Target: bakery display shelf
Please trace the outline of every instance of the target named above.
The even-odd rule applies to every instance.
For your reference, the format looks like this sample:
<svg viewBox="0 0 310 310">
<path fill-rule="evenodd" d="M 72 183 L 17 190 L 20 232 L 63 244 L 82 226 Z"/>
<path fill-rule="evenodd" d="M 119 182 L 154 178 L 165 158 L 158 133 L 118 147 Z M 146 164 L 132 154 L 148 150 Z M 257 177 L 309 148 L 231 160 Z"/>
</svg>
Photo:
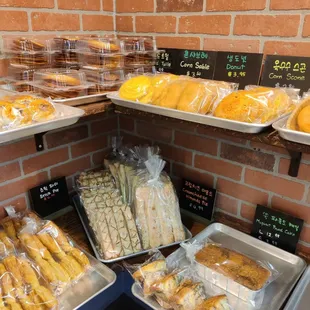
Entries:
<svg viewBox="0 0 310 310">
<path fill-rule="evenodd" d="M 310 266 L 308 266 L 301 279 L 298 283 L 289 300 L 284 309 L 285 310 L 307 310 L 309 309 L 310 301 Z"/>
<path fill-rule="evenodd" d="M 87 95 L 83 96 L 70 98 L 60 99 L 53 99 L 53 102 L 70 106 L 79 106 L 92 103 L 100 102 L 108 100 L 107 98 L 107 94 L 102 94 L 100 93 L 98 94 Z"/>
<path fill-rule="evenodd" d="M 83 226 L 88 238 L 97 259 L 102 262 L 105 263 L 111 263 L 126 259 L 135 257 L 144 254 L 149 253 L 150 249 L 127 255 L 107 260 L 102 257 L 98 250 L 98 248 L 95 235 L 92 229 L 89 224 L 88 218 L 78 195 L 77 195 L 72 198 L 72 199 Z M 192 238 L 192 235 L 190 231 L 184 226 L 185 231 L 185 235 L 186 237 L 184 241 L 186 241 Z M 177 242 L 176 242 L 163 246 L 157 248 L 161 249 L 169 247 L 181 243 L 181 241 Z"/>
<path fill-rule="evenodd" d="M 270 310 L 278 310 L 282 308 L 287 298 L 297 282 L 306 267 L 306 262 L 299 257 L 250 236 L 220 223 L 213 223 L 191 240 L 203 241 L 208 238 L 215 242 L 239 252 L 262 262 L 266 261 L 273 265 L 280 275 L 271 283 L 265 289 L 264 297 L 260 305 L 253 306 L 230 294 L 227 295 L 230 303 L 234 310 Z M 179 248 L 168 257 L 166 261 L 177 262 L 180 268 L 190 265 L 190 263 L 183 248 Z M 142 301 L 154 309 L 162 309 L 153 298 L 145 298 L 142 293 L 138 284 L 134 283 L 132 289 L 133 294 Z"/>
<path fill-rule="evenodd" d="M 0 131 L 0 144 L 3 143 L 25 137 L 45 132 L 67 126 L 73 125 L 83 116 L 85 112 L 78 108 L 67 106 L 60 104 L 54 103 L 56 110 L 57 115 L 54 119 L 39 123 L 37 123 L 4 131 Z"/>
<path fill-rule="evenodd" d="M 106 112 L 112 109 L 112 102 L 109 100 L 105 101 L 104 101 L 93 103 L 82 105 L 79 106 L 79 108 L 83 110 L 85 112 L 84 116 L 96 115 L 97 114 Z"/>
<path fill-rule="evenodd" d="M 92 256 L 85 252 L 91 264 L 91 268 L 74 284 L 63 293 L 60 295 L 59 302 L 59 309 L 66 310 L 71 310 L 78 309 L 96 296 L 114 284 L 116 280 L 116 274 L 111 269 L 106 266 L 102 264 Z"/>
<path fill-rule="evenodd" d="M 110 92 L 107 96 L 115 105 L 139 110 L 145 112 L 157 114 L 183 120 L 188 121 L 195 123 L 217 127 L 236 131 L 244 133 L 252 134 L 256 134 L 261 132 L 265 130 L 272 125 L 272 123 L 278 120 L 279 118 L 264 124 L 252 123 L 248 123 L 231 120 L 215 117 L 210 115 L 206 115 L 195 113 L 191 113 L 173 109 L 147 104 L 140 103 L 135 101 L 125 100 L 119 97 L 118 92 Z"/>
</svg>

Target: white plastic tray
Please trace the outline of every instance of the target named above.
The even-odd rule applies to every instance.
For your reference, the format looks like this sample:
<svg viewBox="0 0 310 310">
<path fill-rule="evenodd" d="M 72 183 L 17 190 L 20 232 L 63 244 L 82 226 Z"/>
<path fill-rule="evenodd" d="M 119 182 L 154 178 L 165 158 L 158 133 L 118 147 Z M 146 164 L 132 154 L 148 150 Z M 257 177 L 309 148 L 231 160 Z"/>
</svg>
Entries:
<svg viewBox="0 0 310 310">
<path fill-rule="evenodd" d="M 254 134 L 259 133 L 265 130 L 269 127 L 276 121 L 285 116 L 282 116 L 270 122 L 264 124 L 252 123 L 248 123 L 230 120 L 219 118 L 213 116 L 187 112 L 156 106 L 148 104 L 142 104 L 135 101 L 125 100 L 120 98 L 117 92 L 112 92 L 106 95 L 115 105 L 147 112 L 165 116 L 169 117 L 202 124 L 222 128 L 232 130 L 240 132 Z"/>
<path fill-rule="evenodd" d="M 99 102 L 107 100 L 107 93 L 103 93 L 105 94 L 95 94 L 82 96 L 78 97 L 62 99 L 54 99 L 53 102 L 71 106 L 77 106 L 86 104 Z"/>
<path fill-rule="evenodd" d="M 290 141 L 308 145 L 310 145 L 310 134 L 298 131 L 287 129 L 286 126 L 287 121 L 288 117 L 281 119 L 276 122 L 273 124 L 273 128 L 279 132 L 280 137 L 282 137 L 282 138 Z"/>
<path fill-rule="evenodd" d="M 295 289 L 284 310 L 309 310 L 310 308 L 310 265 L 306 270 L 301 279 L 298 283 L 296 288 Z"/>
<path fill-rule="evenodd" d="M 8 130 L 0 131 L 0 144 L 6 142 L 33 135 L 42 132 L 44 132 L 71 125 L 76 123 L 79 119 L 85 112 L 81 109 L 60 104 L 54 103 L 57 113 L 55 119 L 40 123 L 33 124 L 26 126 Z M 0 91 L 0 98 L 2 94 Z"/>
<path fill-rule="evenodd" d="M 235 310 L 279 310 L 284 304 L 286 299 L 306 267 L 305 261 L 299 257 L 257 239 L 220 223 L 215 223 L 210 225 L 191 240 L 202 241 L 209 237 L 213 241 L 229 248 L 233 248 L 237 251 L 261 261 L 268 261 L 280 272 L 280 276 L 274 281 L 266 287 L 263 298 L 255 306 L 245 302 L 241 299 L 231 294 L 229 294 L 209 282 L 203 281 L 206 289 L 206 294 L 211 291 L 220 290 L 215 294 L 227 294 L 230 305 Z M 181 268 L 189 265 L 190 263 L 183 248 L 179 248 L 167 258 L 167 265 L 170 262 L 177 263 L 178 267 Z M 156 301 L 152 298 L 145 298 L 138 284 L 134 283 L 132 287 L 133 294 L 139 299 L 154 309 L 162 309 Z"/>
</svg>

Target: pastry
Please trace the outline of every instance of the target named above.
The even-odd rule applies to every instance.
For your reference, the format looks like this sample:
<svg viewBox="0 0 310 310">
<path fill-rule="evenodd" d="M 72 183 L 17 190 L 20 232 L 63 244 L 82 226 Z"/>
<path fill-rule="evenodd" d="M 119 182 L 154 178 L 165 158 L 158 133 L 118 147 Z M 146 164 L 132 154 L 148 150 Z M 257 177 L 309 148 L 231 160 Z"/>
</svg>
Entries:
<svg viewBox="0 0 310 310">
<path fill-rule="evenodd" d="M 310 111 L 310 98 L 306 98 L 299 104 L 290 116 L 287 121 L 286 127 L 289 129 L 303 132 L 308 133 L 310 133 L 310 123 L 309 119 Z"/>
<path fill-rule="evenodd" d="M 39 283 L 37 276 L 35 272 L 26 259 L 22 259 L 20 258 L 18 259 L 19 263 L 19 266 L 20 272 L 22 276 L 23 280 L 23 282 L 33 288 L 39 287 L 40 284 Z"/>
<path fill-rule="evenodd" d="M 35 288 L 34 291 L 38 297 L 39 301 L 41 302 L 42 306 L 49 308 L 47 309 L 52 309 L 58 305 L 57 299 L 55 297 L 51 292 L 50 290 L 43 286 L 39 286 Z"/>
<path fill-rule="evenodd" d="M 153 92 L 152 101 L 151 99 L 151 104 L 158 105 L 161 99 L 164 92 L 164 90 L 170 82 L 171 82 L 178 79 L 179 77 L 175 75 L 171 74 L 158 74 L 152 77 L 152 85 L 154 89 Z"/>
<path fill-rule="evenodd" d="M 99 69 L 112 70 L 114 69 L 123 67 L 123 56 L 119 54 L 109 54 L 85 53 L 81 52 L 80 54 L 79 52 L 79 60 L 82 65 L 83 68 L 88 69 Z"/>
<path fill-rule="evenodd" d="M 36 38 L 31 39 L 29 38 L 24 38 L 22 37 L 15 40 L 13 40 L 12 49 L 12 50 L 19 51 L 31 52 L 34 51 L 36 52 L 45 50 L 45 45 L 38 40 L 34 39 Z"/>
<path fill-rule="evenodd" d="M 228 303 L 228 300 L 226 295 L 219 295 L 210 298 L 206 300 L 198 306 L 195 310 L 229 310 L 231 309 Z"/>
<path fill-rule="evenodd" d="M 14 53 L 12 57 L 9 60 L 10 65 L 17 68 L 38 68 L 38 67 L 42 68 L 47 66 L 50 62 L 50 58 L 48 54 L 44 53 L 29 54 L 21 53 Z"/>
<path fill-rule="evenodd" d="M 53 54 L 53 56 L 54 66 L 57 68 L 63 68 L 78 69 L 79 65 L 78 61 L 78 57 L 77 52 L 69 51 L 64 51 L 62 52 L 57 52 Z"/>
<path fill-rule="evenodd" d="M 29 104 L 28 108 L 30 111 L 33 120 L 39 122 L 48 120 L 54 117 L 56 111 L 53 105 L 48 101 L 44 99 L 35 99 Z"/>
<path fill-rule="evenodd" d="M 8 237 L 14 241 L 18 241 L 16 231 L 12 220 L 10 219 L 6 219 L 1 222 L 1 223 Z"/>
<path fill-rule="evenodd" d="M 48 74 L 44 75 L 42 81 L 44 86 L 45 85 L 48 87 L 60 88 L 61 87 L 68 87 L 79 86 L 81 85 L 81 81 L 78 79 L 74 77 L 68 75 L 55 73 L 56 74 L 50 73 L 52 74 Z"/>
<path fill-rule="evenodd" d="M 204 286 L 202 283 L 195 283 L 190 280 L 183 280 L 182 282 L 175 292 L 172 298 L 171 297 L 171 302 L 174 306 L 176 309 L 185 310 L 195 310 L 197 306 L 201 304 L 204 300 L 205 299 Z"/>
<path fill-rule="evenodd" d="M 92 51 L 96 53 L 104 53 L 102 54 L 109 53 L 115 53 L 120 51 L 120 47 L 116 44 L 112 43 L 107 40 L 102 41 L 100 40 L 89 40 L 87 41 L 89 49 Z"/>
<path fill-rule="evenodd" d="M 226 276 L 227 277 L 232 279 L 236 282 L 254 291 L 260 290 L 266 283 L 271 276 L 271 272 L 254 261 L 246 256 L 236 252 L 220 246 L 213 244 L 209 244 L 195 254 L 196 261 L 206 267 Z"/>
<path fill-rule="evenodd" d="M 131 79 L 125 82 L 121 87 L 119 91 L 119 94 L 121 98 L 128 100 L 137 101 L 141 102 L 141 101 L 145 102 L 145 98 L 149 96 L 151 100 L 150 93 L 152 96 L 152 85 L 151 78 L 146 76 L 139 76 Z"/>
<path fill-rule="evenodd" d="M 152 53 L 144 53 L 138 52 L 140 53 L 132 52 L 134 53 L 129 53 L 125 55 L 124 62 L 125 67 L 129 67 L 134 66 L 134 67 L 147 66 L 151 66 L 155 65 L 156 58 L 156 54 L 151 52 Z"/>
<path fill-rule="evenodd" d="M 7 271 L 11 274 L 13 281 L 14 286 L 17 288 L 17 287 L 21 287 L 23 283 L 23 278 L 20 272 L 19 267 L 19 263 L 17 259 L 14 255 L 11 255 L 3 259 L 3 261 L 2 261 Z"/>
</svg>

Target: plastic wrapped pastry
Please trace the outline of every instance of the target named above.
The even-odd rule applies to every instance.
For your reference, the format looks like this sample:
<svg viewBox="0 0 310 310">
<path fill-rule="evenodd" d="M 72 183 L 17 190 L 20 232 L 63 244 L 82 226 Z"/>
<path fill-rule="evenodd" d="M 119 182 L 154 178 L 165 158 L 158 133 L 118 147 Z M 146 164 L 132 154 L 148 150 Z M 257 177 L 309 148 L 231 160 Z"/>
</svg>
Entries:
<svg viewBox="0 0 310 310">
<path fill-rule="evenodd" d="M 286 127 L 289 129 L 303 132 L 308 133 L 310 133 L 310 98 L 307 96 L 295 109 L 288 119 L 287 122 Z"/>
</svg>

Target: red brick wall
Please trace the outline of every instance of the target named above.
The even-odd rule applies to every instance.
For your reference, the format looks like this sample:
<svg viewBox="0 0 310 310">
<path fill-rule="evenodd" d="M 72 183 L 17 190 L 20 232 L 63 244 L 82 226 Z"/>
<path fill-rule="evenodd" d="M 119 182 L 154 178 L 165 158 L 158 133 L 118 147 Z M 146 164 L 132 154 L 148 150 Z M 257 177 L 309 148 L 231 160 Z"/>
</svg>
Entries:
<svg viewBox="0 0 310 310">
<path fill-rule="evenodd" d="M 156 38 L 159 47 L 239 51 L 258 52 L 306 56 L 310 56 L 310 0 L 178 0 L 116 0 L 116 29 L 121 35 L 129 34 L 150 35 Z"/>
<path fill-rule="evenodd" d="M 310 253 L 310 191 L 309 187 L 310 175 L 310 154 L 304 154 L 297 179 L 288 176 L 289 156 L 285 149 L 265 145 L 227 136 L 211 131 L 205 127 L 196 126 L 195 124 L 181 123 L 171 120 L 167 121 L 149 118 L 120 116 L 120 134 L 125 137 L 125 142 L 138 143 L 151 143 L 158 144 L 162 151 L 162 155 L 168 160 L 168 170 L 178 186 L 181 177 L 186 177 L 194 181 L 200 182 L 217 189 L 218 193 L 216 206 L 218 211 L 243 222 L 248 228 L 252 222 L 257 204 L 266 205 L 304 219 L 305 223 L 299 246 L 304 251 Z"/>
<path fill-rule="evenodd" d="M 62 176 L 66 176 L 70 191 L 72 189 L 74 176 L 83 170 L 97 167 L 102 165 L 104 156 L 108 153 L 109 149 L 111 136 L 117 135 L 118 120 L 116 115 L 109 113 L 83 118 L 75 125 L 58 130 L 50 132 L 44 137 L 45 150 L 41 152 L 37 152 L 35 147 L 34 138 L 30 137 L 16 142 L 4 144 L 0 144 L 0 219 L 4 212 L 2 207 L 11 204 L 23 208 L 30 206 L 27 191 L 31 188 L 51 179 Z"/>
</svg>

